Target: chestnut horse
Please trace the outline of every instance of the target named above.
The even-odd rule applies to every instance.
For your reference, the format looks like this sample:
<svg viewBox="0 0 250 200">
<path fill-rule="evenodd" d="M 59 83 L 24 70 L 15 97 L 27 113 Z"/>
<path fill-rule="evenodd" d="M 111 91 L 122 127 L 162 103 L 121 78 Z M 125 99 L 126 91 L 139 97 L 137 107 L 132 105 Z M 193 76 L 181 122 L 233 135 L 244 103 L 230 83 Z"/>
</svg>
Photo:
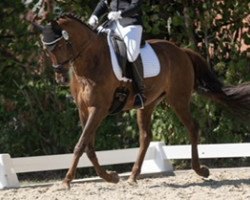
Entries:
<svg viewBox="0 0 250 200">
<path fill-rule="evenodd" d="M 71 91 L 79 111 L 80 120 L 83 127 L 83 130 L 78 142 L 75 147 L 72 165 L 70 167 L 63 182 L 66 187 L 70 188 L 70 183 L 74 178 L 79 159 L 85 151 L 93 165 L 97 174 L 106 181 L 114 183 L 118 182 L 119 178 L 116 172 L 105 171 L 99 164 L 94 148 L 95 134 L 96 130 L 100 124 L 109 113 L 109 110 L 113 100 L 115 90 L 122 84 L 115 76 L 112 69 L 109 49 L 106 36 L 99 35 L 80 20 L 72 15 L 67 14 L 50 23 L 50 27 L 53 32 L 60 35 L 64 31 L 61 38 L 57 39 L 52 48 L 50 44 L 45 45 L 45 48 L 48 53 L 53 65 L 56 69 L 57 73 L 61 78 L 60 82 L 66 82 L 64 74 L 70 67 L 72 72 L 71 85 Z M 154 50 L 158 56 L 161 67 L 160 74 L 155 77 L 145 79 L 145 93 L 147 100 L 144 109 L 137 109 L 137 122 L 139 127 L 140 137 L 140 142 L 139 153 L 128 181 L 135 182 L 140 172 L 145 155 L 152 138 L 151 125 L 151 116 L 157 104 L 165 98 L 176 114 L 188 130 L 191 142 L 192 154 L 192 167 L 197 174 L 203 177 L 209 177 L 209 171 L 207 167 L 200 165 L 197 147 L 199 139 L 199 129 L 198 125 L 190 113 L 190 102 L 192 93 L 199 87 L 204 89 L 202 93 L 230 107 L 238 107 L 249 111 L 250 105 L 249 100 L 250 92 L 249 85 L 223 88 L 222 84 L 214 77 L 203 58 L 191 50 L 180 48 L 169 42 L 164 40 L 150 40 L 146 42 L 151 44 Z M 133 87 L 131 83 L 125 83 L 130 92 L 123 111 L 133 109 L 134 97 Z M 39 26 L 40 31 L 44 30 L 44 26 Z M 247 88 L 242 91 L 242 87 Z M 244 96 L 241 92 L 245 92 Z"/>
</svg>

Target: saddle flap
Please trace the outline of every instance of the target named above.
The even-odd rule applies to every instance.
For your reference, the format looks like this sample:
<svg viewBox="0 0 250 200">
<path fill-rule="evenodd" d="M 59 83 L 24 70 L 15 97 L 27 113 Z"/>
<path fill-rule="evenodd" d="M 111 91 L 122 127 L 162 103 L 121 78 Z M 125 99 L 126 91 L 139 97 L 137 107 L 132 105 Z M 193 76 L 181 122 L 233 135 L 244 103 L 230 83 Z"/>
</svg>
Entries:
<svg viewBox="0 0 250 200">
<path fill-rule="evenodd" d="M 122 76 L 125 76 L 126 78 L 126 69 L 127 59 L 126 46 L 122 39 L 121 39 L 118 37 L 114 35 L 112 35 L 111 38 L 111 42 L 117 59 L 118 63 L 121 68 L 122 72 Z"/>
</svg>

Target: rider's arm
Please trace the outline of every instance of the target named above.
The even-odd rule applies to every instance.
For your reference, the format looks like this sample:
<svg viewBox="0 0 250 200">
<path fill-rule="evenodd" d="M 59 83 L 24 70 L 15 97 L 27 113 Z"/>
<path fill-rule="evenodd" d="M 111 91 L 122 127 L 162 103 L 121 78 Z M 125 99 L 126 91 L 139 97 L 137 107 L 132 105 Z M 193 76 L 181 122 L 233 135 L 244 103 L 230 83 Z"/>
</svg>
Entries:
<svg viewBox="0 0 250 200">
<path fill-rule="evenodd" d="M 107 0 L 100 0 L 92 14 L 93 15 L 97 16 L 98 18 L 100 17 L 107 12 L 108 12 L 108 5 Z"/>
<path fill-rule="evenodd" d="M 126 9 L 122 11 L 121 12 L 121 17 L 127 17 L 132 16 L 137 13 L 140 8 L 142 4 L 143 0 L 132 0 L 129 7 Z"/>
</svg>

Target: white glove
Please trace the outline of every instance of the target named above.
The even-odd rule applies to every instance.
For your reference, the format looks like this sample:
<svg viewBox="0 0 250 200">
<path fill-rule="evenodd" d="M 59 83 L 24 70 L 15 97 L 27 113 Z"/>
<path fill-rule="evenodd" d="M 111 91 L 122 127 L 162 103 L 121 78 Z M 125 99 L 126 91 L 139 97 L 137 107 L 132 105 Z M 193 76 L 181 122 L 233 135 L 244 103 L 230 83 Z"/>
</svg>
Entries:
<svg viewBox="0 0 250 200">
<path fill-rule="evenodd" d="M 89 25 L 93 27 L 97 25 L 98 23 L 98 17 L 94 15 L 93 15 L 89 18 L 88 23 Z"/>
<path fill-rule="evenodd" d="M 121 18 L 122 18 L 121 15 L 121 11 L 111 11 L 110 13 L 109 11 L 108 18 L 110 20 L 117 20 Z"/>
</svg>

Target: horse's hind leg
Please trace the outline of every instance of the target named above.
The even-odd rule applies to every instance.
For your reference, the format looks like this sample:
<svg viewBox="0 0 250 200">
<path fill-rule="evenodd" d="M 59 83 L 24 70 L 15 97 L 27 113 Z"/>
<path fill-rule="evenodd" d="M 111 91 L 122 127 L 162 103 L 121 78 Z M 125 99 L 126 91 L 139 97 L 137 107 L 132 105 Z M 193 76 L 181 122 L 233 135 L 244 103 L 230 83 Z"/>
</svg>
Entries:
<svg viewBox="0 0 250 200">
<path fill-rule="evenodd" d="M 136 180 L 141 171 L 141 167 L 147 150 L 149 145 L 152 138 L 151 125 L 151 117 L 154 107 L 155 109 L 155 104 L 151 104 L 151 105 L 144 108 L 145 109 L 139 110 L 137 112 L 137 122 L 139 127 L 140 135 L 140 144 L 139 153 L 136 161 L 133 166 L 131 175 L 130 176 L 128 180 L 130 182 L 136 182 Z"/>
<path fill-rule="evenodd" d="M 189 106 L 184 103 L 178 102 L 178 105 L 172 105 L 176 113 L 181 120 L 184 125 L 186 126 L 189 131 L 190 138 L 191 142 L 192 152 L 192 167 L 197 174 L 204 177 L 208 177 L 209 176 L 209 172 L 208 168 L 204 166 L 200 166 L 198 152 L 197 146 L 199 141 L 199 131 L 200 133 L 199 127 L 196 121 L 193 119 L 189 110 Z"/>
</svg>

